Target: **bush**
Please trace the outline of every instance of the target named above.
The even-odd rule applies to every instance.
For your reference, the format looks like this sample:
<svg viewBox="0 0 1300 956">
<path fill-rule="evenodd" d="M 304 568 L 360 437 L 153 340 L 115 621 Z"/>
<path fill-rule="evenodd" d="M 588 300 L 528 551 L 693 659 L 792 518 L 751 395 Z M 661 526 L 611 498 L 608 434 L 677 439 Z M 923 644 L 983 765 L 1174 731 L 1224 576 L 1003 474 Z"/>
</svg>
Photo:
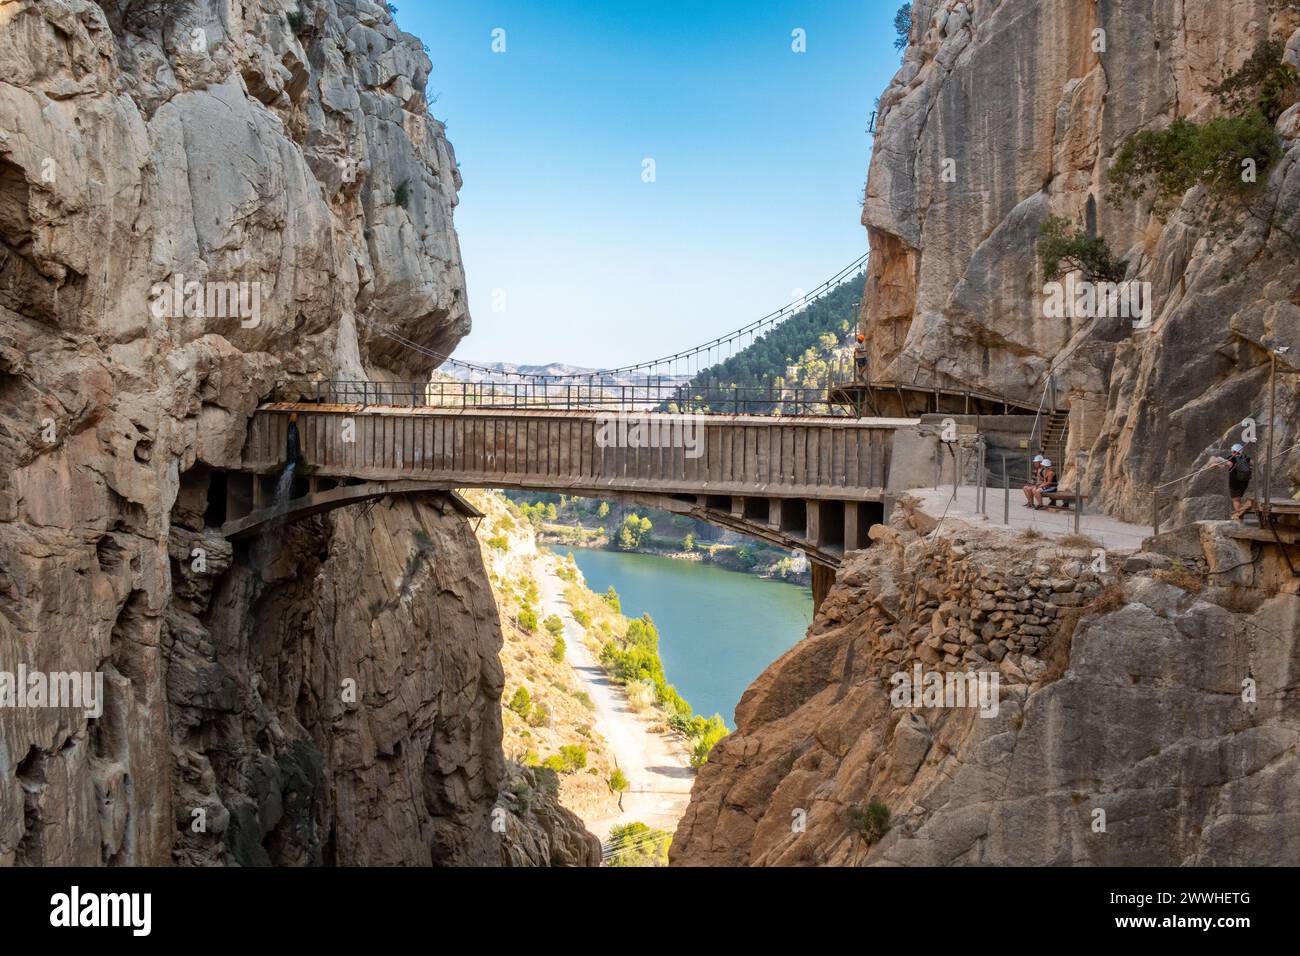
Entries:
<svg viewBox="0 0 1300 956">
<path fill-rule="evenodd" d="M 537 702 L 534 706 L 528 718 L 529 725 L 535 727 L 549 726 L 551 719 L 551 714 L 549 708 L 545 703 Z"/>
<path fill-rule="evenodd" d="M 595 706 L 594 702 L 590 696 L 586 691 L 578 691 L 574 696 L 577 701 L 587 710 L 595 710 Z"/>
<path fill-rule="evenodd" d="M 1109 181 L 1119 196 L 1135 199 L 1151 196 L 1155 213 L 1163 214 L 1174 208 L 1188 190 L 1197 185 L 1206 187 L 1210 200 L 1206 213 L 1211 214 L 1225 202 L 1244 202 L 1267 176 L 1267 172 L 1282 154 L 1274 126 L 1257 110 L 1243 116 L 1223 116 L 1201 124 L 1178 118 L 1163 130 L 1137 132 L 1125 142 L 1109 172 Z M 1255 161 L 1255 177 L 1246 179 L 1243 164 L 1247 160 Z"/>
<path fill-rule="evenodd" d="M 609 840 L 613 850 L 607 862 L 609 866 L 630 867 L 667 866 L 672 835 L 663 830 L 653 830 L 644 823 L 636 822 L 615 827 L 611 830 Z"/>
<path fill-rule="evenodd" d="M 692 552 L 695 548 L 695 538 L 693 534 L 688 532 L 685 536 L 682 542 L 682 549 L 687 552 Z"/>
<path fill-rule="evenodd" d="M 649 681 L 633 681 L 627 684 L 626 689 L 629 704 L 635 712 L 642 712 L 650 708 L 654 702 L 654 687 Z"/>
<path fill-rule="evenodd" d="M 520 686 L 516 691 L 511 700 L 508 708 L 522 718 L 527 718 L 531 707 L 531 697 L 526 687 Z"/>
<path fill-rule="evenodd" d="M 865 808 L 855 807 L 849 807 L 849 816 L 856 828 L 869 845 L 875 843 L 885 835 L 890 828 L 890 811 L 879 799 L 873 799 Z"/>
<path fill-rule="evenodd" d="M 527 633 L 531 634 L 536 631 L 538 624 L 537 613 L 530 607 L 525 604 L 520 610 L 517 616 L 517 621 L 520 628 Z"/>
<path fill-rule="evenodd" d="M 564 627 L 562 620 L 556 615 L 549 615 L 542 624 L 548 632 L 555 636 L 557 636 L 563 633 Z"/>
<path fill-rule="evenodd" d="M 289 26 L 292 32 L 296 35 L 301 36 L 306 29 L 307 19 L 304 13 L 300 11 L 289 11 L 286 15 Z"/>
<path fill-rule="evenodd" d="M 587 759 L 587 752 L 585 748 L 577 745 L 566 745 L 561 747 L 559 753 L 550 756 L 541 764 L 545 768 L 560 773 L 574 773 L 586 767 Z"/>
<path fill-rule="evenodd" d="M 1083 229 L 1073 229 L 1065 218 L 1050 216 L 1040 227 L 1037 249 L 1046 281 L 1056 281 L 1064 274 L 1078 269 L 1098 280 L 1117 283 L 1123 281 L 1127 268 L 1127 263 L 1114 257 L 1105 239 L 1100 237 L 1089 237 Z"/>
<path fill-rule="evenodd" d="M 610 585 L 607 590 L 603 598 L 606 604 L 616 613 L 621 613 L 621 604 L 620 599 L 613 585 Z"/>
<path fill-rule="evenodd" d="M 620 550 L 632 550 L 640 546 L 652 529 L 652 524 L 648 518 L 643 518 L 634 513 L 626 515 L 617 535 L 617 545 Z"/>
<path fill-rule="evenodd" d="M 620 793 L 626 790 L 629 785 L 629 781 L 624 773 L 621 769 L 616 767 L 613 771 L 608 779 L 608 784 L 611 790 L 616 793 Z"/>
<path fill-rule="evenodd" d="M 509 538 L 504 534 L 497 534 L 487 539 L 487 544 L 494 549 L 501 552 L 507 551 L 509 547 Z"/>
<path fill-rule="evenodd" d="M 558 663 L 564 661 L 566 652 L 566 643 L 563 638 L 556 636 L 550 652 L 550 656 L 552 660 Z"/>
<path fill-rule="evenodd" d="M 1271 123 L 1275 123 L 1284 111 L 1300 99 L 1300 75 L 1294 67 L 1284 61 L 1285 46 L 1280 40 L 1268 39 L 1258 44 L 1251 56 L 1238 70 L 1224 76 L 1220 83 L 1204 87 L 1226 110 L 1237 115 L 1244 115 L 1257 110 Z"/>
<path fill-rule="evenodd" d="M 407 208 L 410 197 L 410 187 L 409 180 L 405 180 L 398 184 L 394 192 L 393 201 L 394 204 L 403 208 Z"/>
<path fill-rule="evenodd" d="M 730 733 L 720 715 L 715 714 L 712 718 L 705 719 L 698 716 L 693 719 L 691 725 L 691 736 L 694 741 L 690 760 L 691 766 L 698 768 L 707 763 L 709 755 L 715 744 Z"/>
<path fill-rule="evenodd" d="M 576 622 L 584 628 L 588 628 L 591 624 L 591 618 L 589 613 L 581 609 L 573 609 L 572 614 Z"/>
</svg>

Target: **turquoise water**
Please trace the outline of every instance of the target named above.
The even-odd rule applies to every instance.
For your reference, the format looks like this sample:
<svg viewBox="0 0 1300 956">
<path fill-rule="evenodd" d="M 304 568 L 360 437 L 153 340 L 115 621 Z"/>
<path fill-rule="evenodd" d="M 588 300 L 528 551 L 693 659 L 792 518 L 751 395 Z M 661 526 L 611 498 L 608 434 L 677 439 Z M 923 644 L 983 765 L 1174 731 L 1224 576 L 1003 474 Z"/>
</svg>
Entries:
<svg viewBox="0 0 1300 956">
<path fill-rule="evenodd" d="M 697 563 L 651 555 L 574 548 L 575 559 L 591 590 L 601 594 L 612 584 L 620 597 L 623 615 L 632 618 L 648 612 L 657 626 L 666 677 L 698 713 L 708 716 L 716 712 L 734 729 L 734 707 L 749 684 L 771 663 L 804 636 L 812 615 L 811 590 Z"/>
</svg>

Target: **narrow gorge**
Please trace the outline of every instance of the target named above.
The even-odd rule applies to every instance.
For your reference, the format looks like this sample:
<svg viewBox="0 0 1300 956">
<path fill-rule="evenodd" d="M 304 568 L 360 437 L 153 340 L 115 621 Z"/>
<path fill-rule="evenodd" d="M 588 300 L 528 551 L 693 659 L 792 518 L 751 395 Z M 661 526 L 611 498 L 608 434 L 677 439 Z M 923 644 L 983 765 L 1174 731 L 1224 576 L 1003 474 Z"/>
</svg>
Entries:
<svg viewBox="0 0 1300 956">
<path fill-rule="evenodd" d="M 800 7 L 809 29 L 764 12 L 564 9 L 401 11 L 473 37 L 476 53 L 446 57 L 484 181 L 474 230 L 459 207 L 466 182 L 442 120 L 432 48 L 371 0 L 0 0 L 0 867 L 585 867 L 1285 866 L 1300 861 L 1300 3 L 1289 0 L 919 0 L 869 14 L 898 33 L 874 110 L 862 208 L 811 191 L 845 152 L 813 107 L 879 72 L 879 38 L 850 35 L 845 9 Z M 658 626 L 567 552 L 570 545 L 674 557 L 685 574 L 743 572 L 797 596 L 782 617 L 751 597 L 646 586 L 699 623 L 687 668 L 714 679 L 707 698 L 664 662 Z M 845 247 L 813 236 L 847 218 L 858 257 L 818 287 L 810 273 L 777 312 L 732 315 Z M 1144 314 L 1115 318 L 1081 297 L 1056 314 L 1048 299 L 1074 283 L 1142 293 Z M 26 675 L 94 679 L 94 705 L 32 698 Z M 588 350 L 609 367 L 516 362 L 544 346 Z M 789 251 L 742 242 L 777 218 Z M 788 641 L 761 630 L 795 619 Z"/>
</svg>

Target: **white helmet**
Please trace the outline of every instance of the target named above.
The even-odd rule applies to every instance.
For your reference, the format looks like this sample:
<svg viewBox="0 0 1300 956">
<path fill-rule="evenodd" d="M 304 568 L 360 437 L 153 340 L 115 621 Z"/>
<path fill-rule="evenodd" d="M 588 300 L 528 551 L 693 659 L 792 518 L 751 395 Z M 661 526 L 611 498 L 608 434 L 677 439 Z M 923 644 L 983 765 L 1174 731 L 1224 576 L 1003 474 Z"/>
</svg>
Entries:
<svg viewBox="0 0 1300 956">
<path fill-rule="evenodd" d="M 1244 452 L 1244 446 L 1240 443 L 1234 443 L 1230 449 L 1234 452 Z"/>
<path fill-rule="evenodd" d="M 1040 463 L 1044 461 L 1043 455 L 1039 454 L 1034 456 L 1033 461 L 1035 463 Z"/>
<path fill-rule="evenodd" d="M 1044 467 L 1052 467 L 1052 462 L 1048 459 L 1045 458 L 1041 460 Z"/>
</svg>

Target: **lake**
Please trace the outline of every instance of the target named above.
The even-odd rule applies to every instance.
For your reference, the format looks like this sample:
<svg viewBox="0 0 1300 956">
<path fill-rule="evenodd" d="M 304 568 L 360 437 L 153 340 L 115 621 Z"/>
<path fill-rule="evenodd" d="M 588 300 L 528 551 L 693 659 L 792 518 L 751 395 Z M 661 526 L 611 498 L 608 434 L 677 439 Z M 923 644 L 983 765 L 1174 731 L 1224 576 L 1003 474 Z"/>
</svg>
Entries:
<svg viewBox="0 0 1300 956">
<path fill-rule="evenodd" d="M 810 589 L 696 563 L 654 555 L 574 548 L 573 555 L 592 592 L 604 593 L 611 584 L 620 595 L 622 614 L 633 619 L 647 612 L 656 623 L 666 678 L 698 713 L 708 716 L 718 712 L 734 730 L 734 708 L 746 688 L 768 666 L 805 635 L 813 614 Z"/>
</svg>

